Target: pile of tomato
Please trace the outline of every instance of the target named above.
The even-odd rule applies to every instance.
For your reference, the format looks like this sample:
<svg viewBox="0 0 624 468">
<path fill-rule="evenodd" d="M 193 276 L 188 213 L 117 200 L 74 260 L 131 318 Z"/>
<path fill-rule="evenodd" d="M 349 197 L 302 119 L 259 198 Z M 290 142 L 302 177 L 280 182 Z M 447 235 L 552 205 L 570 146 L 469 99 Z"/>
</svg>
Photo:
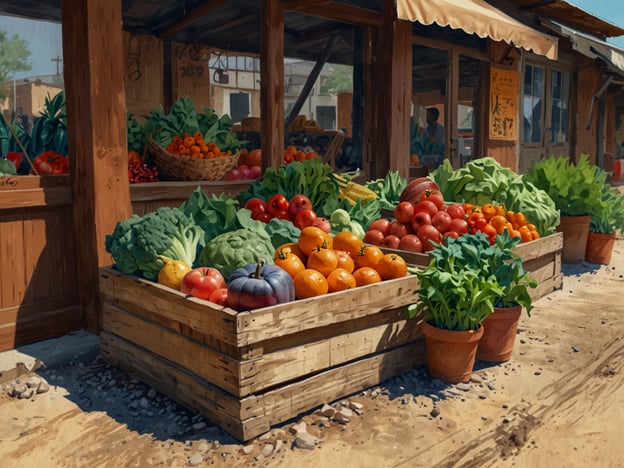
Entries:
<svg viewBox="0 0 624 468">
<path fill-rule="evenodd" d="M 464 234 L 482 232 L 488 236 L 490 243 L 494 242 L 496 236 L 507 230 L 510 237 L 520 237 L 522 243 L 540 238 L 535 225 L 531 224 L 522 213 L 506 210 L 503 204 L 491 203 L 480 206 L 467 203 L 446 204 L 441 193 L 434 190 L 425 190 L 417 203 L 402 201 L 394 209 L 394 220 L 383 218 L 377 219 L 370 224 L 364 238 L 365 243 L 396 249 L 417 252 L 426 252 L 434 249 L 434 243 L 441 243 L 446 236 L 456 238 Z"/>
<path fill-rule="evenodd" d="M 406 262 L 399 254 L 385 254 L 378 246 L 364 245 L 363 240 L 351 231 L 344 231 L 332 236 L 318 227 L 308 226 L 302 230 L 297 242 L 285 244 L 275 250 L 275 264 L 285 270 L 293 279 L 296 299 L 301 299 L 354 288 L 408 275 Z"/>
</svg>

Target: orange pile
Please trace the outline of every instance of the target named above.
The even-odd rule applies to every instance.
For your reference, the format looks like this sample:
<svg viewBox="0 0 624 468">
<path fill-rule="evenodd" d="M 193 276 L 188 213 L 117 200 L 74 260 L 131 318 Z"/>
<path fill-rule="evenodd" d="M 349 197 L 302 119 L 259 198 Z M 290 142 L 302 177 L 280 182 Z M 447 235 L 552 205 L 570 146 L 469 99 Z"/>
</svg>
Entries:
<svg viewBox="0 0 624 468">
<path fill-rule="evenodd" d="M 231 150 L 226 151 L 222 151 L 216 143 L 212 142 L 206 143 L 201 132 L 196 132 L 192 135 L 186 133 L 182 136 L 177 135 L 172 138 L 172 142 L 165 149 L 171 154 L 189 156 L 196 159 L 209 159 L 221 157 L 227 157 L 232 155 Z"/>
<path fill-rule="evenodd" d="M 289 145 L 285 150 L 283 154 L 283 161 L 284 165 L 287 165 L 294 161 L 301 161 L 316 158 L 318 158 L 318 153 L 315 151 L 309 151 L 305 152 L 297 149 L 294 145 Z"/>
<path fill-rule="evenodd" d="M 506 210 L 503 204 L 488 203 L 481 206 L 466 203 L 463 205 L 466 213 L 469 224 L 478 216 L 472 213 L 481 214 L 487 223 L 482 227 L 476 230 L 483 232 L 491 238 L 496 235 L 507 231 L 510 237 L 520 237 L 522 242 L 527 242 L 541 238 L 535 225 L 529 222 L 526 218 L 523 213 Z"/>
</svg>

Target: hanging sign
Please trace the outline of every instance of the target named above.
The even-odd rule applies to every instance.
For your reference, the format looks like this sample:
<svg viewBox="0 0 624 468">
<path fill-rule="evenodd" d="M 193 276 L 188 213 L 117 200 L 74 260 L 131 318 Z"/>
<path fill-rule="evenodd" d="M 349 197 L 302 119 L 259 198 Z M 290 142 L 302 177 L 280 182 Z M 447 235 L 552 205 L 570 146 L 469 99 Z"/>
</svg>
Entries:
<svg viewBox="0 0 624 468">
<path fill-rule="evenodd" d="M 489 138 L 493 140 L 508 140 L 515 141 L 517 138 L 517 118 L 518 104 L 519 74 L 517 71 L 492 68 L 490 72 L 490 91 L 489 114 Z"/>
</svg>

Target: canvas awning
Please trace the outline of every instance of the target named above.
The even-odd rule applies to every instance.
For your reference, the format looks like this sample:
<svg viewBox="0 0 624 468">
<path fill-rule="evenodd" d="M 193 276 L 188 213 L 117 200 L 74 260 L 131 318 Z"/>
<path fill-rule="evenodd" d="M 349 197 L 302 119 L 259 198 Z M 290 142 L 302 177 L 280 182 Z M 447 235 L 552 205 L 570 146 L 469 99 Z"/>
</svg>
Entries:
<svg viewBox="0 0 624 468">
<path fill-rule="evenodd" d="M 624 77 L 624 49 L 608 43 L 593 36 L 585 33 L 552 20 L 543 23 L 552 28 L 558 33 L 567 38 L 572 42 L 573 49 L 586 56 L 593 59 L 600 58 L 605 62 L 610 70 Z"/>
<path fill-rule="evenodd" d="M 501 41 L 547 57 L 556 61 L 558 40 L 554 37 L 540 32 L 516 20 L 483 0 L 397 0 L 397 12 L 398 18 L 421 23 L 427 25 L 435 23 L 443 27 L 448 26 L 454 29 L 460 29 L 469 34 L 475 34 L 482 38 L 488 37 L 495 41 Z"/>
</svg>

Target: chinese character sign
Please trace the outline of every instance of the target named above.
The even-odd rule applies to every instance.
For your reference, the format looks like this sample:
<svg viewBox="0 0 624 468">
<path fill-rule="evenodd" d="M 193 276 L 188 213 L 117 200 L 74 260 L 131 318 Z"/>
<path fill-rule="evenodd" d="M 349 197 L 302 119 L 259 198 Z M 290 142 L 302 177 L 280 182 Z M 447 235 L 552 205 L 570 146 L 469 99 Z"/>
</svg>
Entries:
<svg viewBox="0 0 624 468">
<path fill-rule="evenodd" d="M 517 106 L 519 79 L 519 73 L 515 71 L 492 68 L 490 74 L 490 87 L 489 138 L 496 140 L 517 140 Z"/>
</svg>

